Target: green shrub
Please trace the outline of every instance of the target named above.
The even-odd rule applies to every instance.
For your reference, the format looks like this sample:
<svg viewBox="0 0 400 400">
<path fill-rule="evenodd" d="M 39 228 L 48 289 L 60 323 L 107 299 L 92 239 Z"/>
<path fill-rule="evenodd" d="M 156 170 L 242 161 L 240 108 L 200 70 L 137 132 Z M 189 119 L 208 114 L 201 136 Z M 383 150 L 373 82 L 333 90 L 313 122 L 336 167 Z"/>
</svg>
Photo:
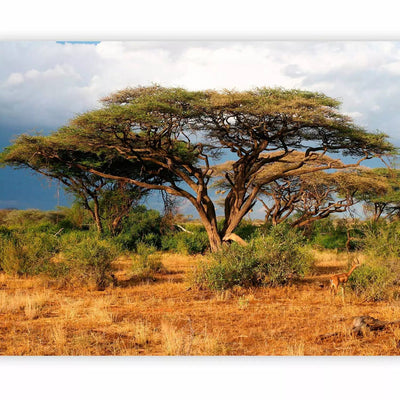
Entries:
<svg viewBox="0 0 400 400">
<path fill-rule="evenodd" d="M 120 253 L 119 248 L 109 241 L 103 240 L 96 237 L 86 237 L 79 241 L 64 242 L 62 248 L 62 252 L 64 260 L 61 264 L 64 266 L 64 269 L 69 278 L 84 284 L 95 285 L 97 289 L 101 290 L 105 288 L 108 284 L 112 282 L 112 273 L 114 269 L 112 265 Z"/>
<path fill-rule="evenodd" d="M 250 221 L 242 221 L 237 228 L 236 228 L 234 233 L 241 237 L 242 239 L 246 241 L 250 240 L 256 236 L 259 232 L 259 227 L 255 225 Z"/>
<path fill-rule="evenodd" d="M 285 227 L 274 227 L 267 236 L 261 236 L 254 239 L 245 247 L 234 243 L 228 247 L 224 246 L 220 251 L 210 254 L 206 263 L 202 264 L 195 272 L 192 278 L 195 284 L 215 290 L 223 290 L 238 286 L 246 287 L 255 286 L 274 286 L 286 284 L 292 278 L 303 275 L 312 263 L 312 256 L 309 248 L 304 245 L 302 236 L 294 230 L 289 230 Z"/>
<path fill-rule="evenodd" d="M 98 238 L 98 233 L 96 232 L 89 231 L 71 230 L 73 231 L 62 232 L 59 237 L 60 243 L 60 247 L 63 248 L 74 245 L 74 244 L 78 244 L 84 240 L 89 239 L 94 237 Z"/>
<path fill-rule="evenodd" d="M 375 223 L 371 224 L 371 223 L 366 224 L 363 231 L 364 235 L 362 242 L 363 250 L 372 257 L 376 257 L 381 259 L 400 258 L 400 222 L 384 223 Z"/>
<path fill-rule="evenodd" d="M 10 238 L 12 235 L 12 230 L 4 226 L 0 226 L 0 238 Z"/>
<path fill-rule="evenodd" d="M 175 251 L 182 254 L 197 254 L 204 253 L 209 247 L 209 242 L 207 234 L 205 231 L 197 230 L 199 231 L 195 231 L 191 234 L 187 232 L 178 232 L 174 234 L 170 235 L 163 236 L 161 242 L 161 246 L 163 250 L 170 250 Z"/>
<path fill-rule="evenodd" d="M 312 244 L 322 248 L 329 249 L 339 249 L 343 250 L 346 248 L 347 236 L 347 230 L 344 221 L 336 220 L 328 218 L 330 219 L 325 219 L 314 222 L 310 228 L 309 236 L 311 236 L 310 240 Z"/>
<path fill-rule="evenodd" d="M 152 279 L 155 273 L 162 271 L 163 267 L 161 260 L 161 256 L 158 254 L 156 254 L 157 249 L 153 246 L 140 242 L 137 246 L 137 254 L 134 259 L 132 267 L 133 276 L 139 279 Z"/>
<path fill-rule="evenodd" d="M 161 243 L 161 216 L 159 212 L 155 210 L 147 210 L 145 206 L 138 206 L 133 209 L 129 215 L 124 221 L 121 233 L 113 239 L 118 244 L 128 250 L 135 250 L 138 243 L 143 242 L 156 247 L 160 249 Z"/>
<path fill-rule="evenodd" d="M 43 233 L 14 233 L 6 237 L 0 238 L 0 266 L 3 271 L 10 274 L 17 274 L 36 275 L 46 271 L 51 264 L 51 260 L 58 251 L 58 241 L 56 237 Z"/>
<path fill-rule="evenodd" d="M 376 301 L 388 299 L 390 297 L 394 284 L 395 276 L 394 272 L 386 265 L 374 266 L 368 265 L 364 265 L 355 270 L 348 280 L 348 287 L 357 295 L 367 300 L 371 300 Z"/>
</svg>

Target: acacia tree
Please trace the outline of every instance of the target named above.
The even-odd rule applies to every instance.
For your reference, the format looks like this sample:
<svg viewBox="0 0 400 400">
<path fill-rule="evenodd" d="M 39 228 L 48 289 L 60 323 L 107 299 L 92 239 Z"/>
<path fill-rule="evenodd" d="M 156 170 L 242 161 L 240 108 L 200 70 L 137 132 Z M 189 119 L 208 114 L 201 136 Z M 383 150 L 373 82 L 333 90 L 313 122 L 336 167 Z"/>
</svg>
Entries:
<svg viewBox="0 0 400 400">
<path fill-rule="evenodd" d="M 338 112 L 339 102 L 322 94 L 305 91 L 263 88 L 247 91 L 189 91 L 182 89 L 154 86 L 125 89 L 103 99 L 103 107 L 78 116 L 51 136 L 51 140 L 68 148 L 101 155 L 110 159 L 118 157 L 141 165 L 141 171 L 151 178 L 162 175 L 162 182 L 155 182 L 150 179 L 139 179 L 131 174 L 121 173 L 111 170 L 104 172 L 96 166 L 70 159 L 67 164 L 105 178 L 130 183 L 149 190 L 162 190 L 172 195 L 186 198 L 196 209 L 207 232 L 212 250 L 217 250 L 224 240 L 228 240 L 241 220 L 253 206 L 262 186 L 254 182 L 258 171 L 268 164 L 279 162 L 282 158 L 296 150 L 303 150 L 304 158 L 280 171 L 281 177 L 292 174 L 310 160 L 315 160 L 327 153 L 337 153 L 358 158 L 352 165 L 367 159 L 393 150 L 393 146 L 387 141 L 387 136 L 381 133 L 373 134 L 354 124 L 350 118 Z M 225 219 L 222 228 L 218 228 L 215 206 L 209 190 L 213 174 L 212 164 L 218 155 L 231 155 L 233 173 L 225 175 L 230 187 L 224 202 Z M 314 168 L 313 172 L 334 167 L 328 164 Z M 276 180 L 279 176 L 270 176 L 271 182 Z"/>
<path fill-rule="evenodd" d="M 353 203 L 353 198 L 352 193 L 347 192 L 345 198 L 339 199 L 335 197 L 339 189 L 335 174 L 328 174 L 323 171 L 306 175 L 292 177 L 288 177 L 276 181 L 263 188 L 260 193 L 265 196 L 270 202 L 264 201 L 262 197 L 259 198 L 265 209 L 266 213 L 265 220 L 271 222 L 274 226 L 292 217 L 290 224 L 294 227 L 299 227 L 307 225 L 316 220 L 326 218 L 331 214 L 337 212 L 345 212 Z"/>
<path fill-rule="evenodd" d="M 370 183 L 364 190 L 357 193 L 357 198 L 365 202 L 365 210 L 372 211 L 372 218 L 375 223 L 381 218 L 390 218 L 400 213 L 400 170 L 392 168 L 375 168 L 362 171 L 362 177 Z"/>
<path fill-rule="evenodd" d="M 45 176 L 59 181 L 65 186 L 66 190 L 74 195 L 80 205 L 89 212 L 93 219 L 99 232 L 104 232 L 103 220 L 111 219 L 110 224 L 110 232 L 115 233 L 119 230 L 122 219 L 126 216 L 133 205 L 146 195 L 147 190 L 136 186 L 120 183 L 83 170 L 74 166 L 69 160 L 79 160 L 79 162 L 97 166 L 100 170 L 107 171 L 109 167 L 114 171 L 128 167 L 130 171 L 134 170 L 133 165 L 128 165 L 124 159 L 108 161 L 100 159 L 96 154 L 85 152 L 78 152 L 73 149 L 66 150 L 60 147 L 54 142 L 45 137 L 22 135 L 9 147 L 1 154 L 1 160 L 4 164 L 18 168 L 28 168 Z M 56 152 L 57 157 L 53 157 Z"/>
<path fill-rule="evenodd" d="M 325 218 L 333 213 L 344 212 L 361 200 L 356 198 L 358 193 L 362 193 L 368 190 L 380 191 L 385 190 L 385 185 L 381 182 L 368 179 L 357 171 L 349 171 L 330 173 L 321 171 L 315 173 L 305 174 L 297 176 L 290 176 L 271 183 L 265 187 L 260 191 L 261 195 L 266 196 L 269 201 L 264 201 L 261 196 L 260 200 L 263 204 L 266 211 L 266 221 L 270 221 L 273 225 L 277 225 L 291 217 L 291 226 L 296 227 L 300 227 L 308 225 L 314 221 Z"/>
</svg>

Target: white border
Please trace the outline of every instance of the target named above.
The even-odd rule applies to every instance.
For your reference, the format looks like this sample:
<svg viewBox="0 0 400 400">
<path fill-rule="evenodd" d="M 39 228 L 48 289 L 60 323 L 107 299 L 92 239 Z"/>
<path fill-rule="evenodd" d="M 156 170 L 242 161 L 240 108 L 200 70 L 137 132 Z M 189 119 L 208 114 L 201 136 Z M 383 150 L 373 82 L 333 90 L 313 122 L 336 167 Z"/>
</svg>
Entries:
<svg viewBox="0 0 400 400">
<path fill-rule="evenodd" d="M 400 364 L 398 358 L 355 357 L 337 358 L 238 357 L 140 358 L 87 358 L 1 357 L 0 362 L 0 377 L 2 397 L 9 399 L 108 399 L 112 398 L 231 399 L 258 398 L 283 399 L 392 398 L 391 394 L 397 393 Z M 71 0 L 61 3 L 48 0 L 20 1 L 3 3 L 0 10 L 0 40 L 97 40 L 205 40 L 209 39 L 242 40 L 391 40 L 400 39 L 400 28 L 396 2 L 384 0 L 375 2 L 340 0 L 325 2 L 318 0 L 265 1 L 207 0 L 193 2 L 180 0 L 130 2 L 115 0 L 111 2 Z"/>
<path fill-rule="evenodd" d="M 204 0 L 200 1 L 174 0 L 163 1 L 159 0 L 136 1 L 115 0 L 108 2 L 97 0 L 71 0 L 63 2 L 47 0 L 19 0 L 3 2 L 0 11 L 0 39 L 5 40 L 175 40 L 187 39 L 192 40 L 222 39 L 227 40 L 385 40 L 400 39 L 400 25 L 398 21 L 397 2 L 393 0 L 370 1 L 366 0 L 336 0 L 332 2 L 324 2 L 320 0 Z"/>
</svg>

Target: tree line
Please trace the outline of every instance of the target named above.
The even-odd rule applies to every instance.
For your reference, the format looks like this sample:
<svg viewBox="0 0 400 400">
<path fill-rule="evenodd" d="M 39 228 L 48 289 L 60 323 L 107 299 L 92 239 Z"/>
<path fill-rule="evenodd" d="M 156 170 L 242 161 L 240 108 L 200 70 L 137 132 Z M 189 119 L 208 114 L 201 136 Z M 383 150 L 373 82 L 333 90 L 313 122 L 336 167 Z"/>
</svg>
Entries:
<svg viewBox="0 0 400 400">
<path fill-rule="evenodd" d="M 111 231 L 117 233 L 123 219 L 132 207 L 152 191 L 162 191 L 168 207 L 174 197 L 187 199 L 197 211 L 207 233 L 212 251 L 218 250 L 224 241 L 235 239 L 233 232 L 259 200 L 264 206 L 267 220 L 276 225 L 289 218 L 293 226 L 303 226 L 317 219 L 325 218 L 332 213 L 344 211 L 357 202 L 361 202 L 373 210 L 375 219 L 396 214 L 399 210 L 398 170 L 385 168 L 369 169 L 361 166 L 362 161 L 396 155 L 397 150 L 382 132 L 370 132 L 354 123 L 351 118 L 340 111 L 340 102 L 321 93 L 277 88 L 260 88 L 245 91 L 227 90 L 219 91 L 213 90 L 191 91 L 180 88 L 167 88 L 155 85 L 148 87 L 127 88 L 102 99 L 100 108 L 79 115 L 48 136 L 22 134 L 1 153 L 1 164 L 19 168 L 28 168 L 61 182 L 91 214 L 99 231 L 103 231 L 102 212 L 111 215 Z M 217 206 L 223 207 L 224 219 L 221 225 L 217 219 Z M 215 191 L 222 196 L 215 199 Z"/>
</svg>

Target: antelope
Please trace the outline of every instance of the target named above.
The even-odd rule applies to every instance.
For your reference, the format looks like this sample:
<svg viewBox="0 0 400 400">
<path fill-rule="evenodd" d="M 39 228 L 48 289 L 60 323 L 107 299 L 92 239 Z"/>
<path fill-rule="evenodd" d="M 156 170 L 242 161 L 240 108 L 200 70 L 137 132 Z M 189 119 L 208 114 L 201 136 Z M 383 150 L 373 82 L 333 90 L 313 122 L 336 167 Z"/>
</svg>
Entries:
<svg viewBox="0 0 400 400">
<path fill-rule="evenodd" d="M 331 295 L 332 293 L 336 295 L 338 291 L 339 285 L 346 283 L 348 280 L 353 271 L 360 265 L 359 261 L 357 260 L 358 261 L 353 261 L 352 265 L 350 269 L 347 273 L 338 274 L 330 276 L 330 285 Z"/>
</svg>

